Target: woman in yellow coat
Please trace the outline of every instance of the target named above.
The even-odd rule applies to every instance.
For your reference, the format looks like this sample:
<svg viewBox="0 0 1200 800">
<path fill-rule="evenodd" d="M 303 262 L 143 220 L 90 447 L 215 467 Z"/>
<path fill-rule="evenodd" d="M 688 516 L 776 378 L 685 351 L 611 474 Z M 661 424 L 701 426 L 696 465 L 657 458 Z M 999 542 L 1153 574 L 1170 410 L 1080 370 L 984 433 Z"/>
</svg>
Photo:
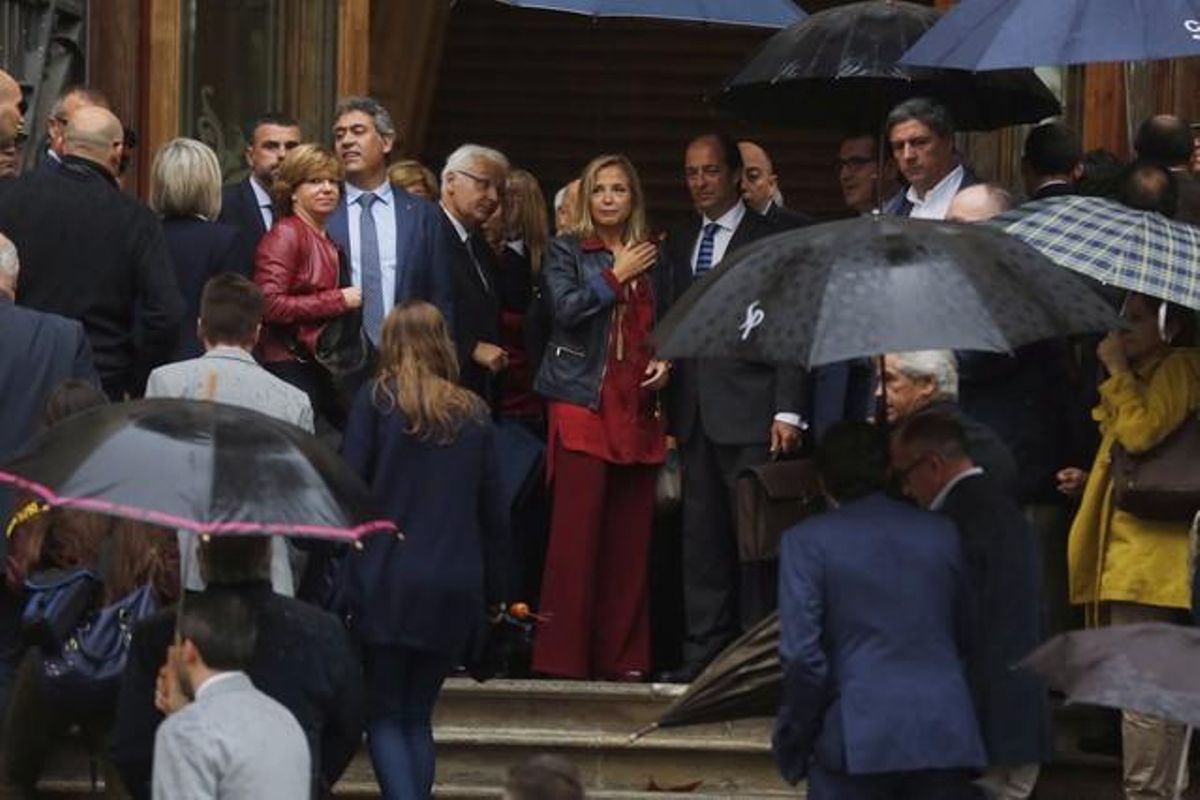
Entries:
<svg viewBox="0 0 1200 800">
<path fill-rule="evenodd" d="M 1088 605 L 1090 622 L 1104 618 L 1111 625 L 1155 621 L 1185 621 L 1192 602 L 1188 523 L 1146 520 L 1114 507 L 1110 451 L 1118 442 L 1131 454 L 1146 453 L 1179 427 L 1188 415 L 1200 409 L 1200 351 L 1189 346 L 1194 328 L 1193 313 L 1141 294 L 1130 294 L 1121 313 L 1130 329 L 1109 334 L 1100 344 L 1096 353 L 1110 376 L 1099 386 L 1100 404 L 1093 412 L 1103 437 L 1090 472 L 1069 468 L 1059 473 L 1060 490 L 1068 494 L 1084 493 L 1069 535 L 1068 554 L 1071 602 Z M 1126 798 L 1171 797 L 1186 765 L 1187 728 L 1125 711 L 1122 725 Z"/>
</svg>

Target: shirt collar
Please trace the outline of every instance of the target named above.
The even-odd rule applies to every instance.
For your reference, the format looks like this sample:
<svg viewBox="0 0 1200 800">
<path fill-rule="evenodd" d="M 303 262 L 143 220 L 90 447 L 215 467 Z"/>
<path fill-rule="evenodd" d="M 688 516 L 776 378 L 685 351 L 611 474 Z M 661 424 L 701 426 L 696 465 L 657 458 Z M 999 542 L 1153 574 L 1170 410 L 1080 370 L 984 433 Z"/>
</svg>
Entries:
<svg viewBox="0 0 1200 800">
<path fill-rule="evenodd" d="M 919 198 L 914 187 L 910 185 L 906 193 L 906 199 L 916 207 L 945 203 L 947 207 L 960 186 L 965 174 L 964 168 L 960 163 L 928 191 L 923 199 Z"/>
<path fill-rule="evenodd" d="M 357 203 L 359 197 L 368 192 L 374 193 L 378 199 L 389 205 L 392 203 L 394 195 L 390 182 L 384 181 L 381 185 L 369 190 L 365 190 L 354 186 L 349 183 L 345 184 L 346 200 L 348 205 L 353 205 Z"/>
<path fill-rule="evenodd" d="M 256 177 L 252 175 L 249 179 L 250 186 L 260 208 L 264 206 L 270 207 L 272 202 L 268 192 L 258 181 Z"/>
<path fill-rule="evenodd" d="M 216 345 L 204 353 L 202 357 L 207 358 L 226 358 L 253 363 L 257 363 L 249 352 L 239 347 L 230 345 Z"/>
<path fill-rule="evenodd" d="M 240 676 L 245 677 L 245 672 L 235 670 L 231 671 L 222 672 L 212 675 L 195 689 L 195 698 L 198 699 L 216 685 L 225 681 L 238 678 Z"/>
<path fill-rule="evenodd" d="M 730 231 L 735 231 L 746 213 L 746 207 L 743 202 L 739 201 L 734 204 L 727 212 L 720 217 L 714 220 L 710 219 L 706 216 L 702 215 L 702 226 L 707 225 L 714 222 L 723 229 Z"/>
<path fill-rule="evenodd" d="M 461 241 L 465 243 L 469 237 L 469 232 L 466 228 L 446 207 L 443 202 L 440 205 L 443 212 L 454 227 Z"/>
<path fill-rule="evenodd" d="M 983 467 L 974 466 L 964 470 L 952 478 L 933 499 L 930 504 L 929 509 L 933 511 L 939 511 L 944 504 L 949 494 L 959 483 L 968 478 L 976 475 L 980 475 L 984 473 Z"/>
</svg>

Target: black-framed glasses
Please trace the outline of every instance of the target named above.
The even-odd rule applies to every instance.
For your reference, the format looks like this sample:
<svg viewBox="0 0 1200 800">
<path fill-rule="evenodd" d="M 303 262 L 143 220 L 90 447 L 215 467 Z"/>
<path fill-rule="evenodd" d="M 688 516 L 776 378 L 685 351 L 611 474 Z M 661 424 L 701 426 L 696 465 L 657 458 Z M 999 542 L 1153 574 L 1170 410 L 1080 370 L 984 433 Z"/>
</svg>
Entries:
<svg viewBox="0 0 1200 800">
<path fill-rule="evenodd" d="M 495 184 L 491 178 L 480 176 L 468 171 L 461 169 L 454 169 L 453 172 L 463 175 L 471 179 L 479 190 L 485 192 L 492 188 L 496 189 L 497 193 L 502 195 L 504 192 L 504 186 Z"/>
</svg>

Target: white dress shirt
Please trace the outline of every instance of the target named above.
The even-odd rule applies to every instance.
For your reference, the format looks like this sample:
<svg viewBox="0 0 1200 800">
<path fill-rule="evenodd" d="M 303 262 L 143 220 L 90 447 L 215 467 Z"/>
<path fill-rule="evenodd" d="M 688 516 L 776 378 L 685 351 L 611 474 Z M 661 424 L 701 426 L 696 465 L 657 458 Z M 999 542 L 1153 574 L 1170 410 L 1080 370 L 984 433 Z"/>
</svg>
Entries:
<svg viewBox="0 0 1200 800">
<path fill-rule="evenodd" d="M 254 176 L 250 176 L 249 183 L 256 200 L 260 215 L 263 221 L 265 229 L 269 231 L 273 224 L 273 208 L 271 199 L 267 190 L 262 187 Z"/>
<path fill-rule="evenodd" d="M 386 181 L 372 191 L 378 199 L 371 208 L 377 235 L 382 287 L 383 313 L 385 318 L 394 305 L 395 297 L 397 262 L 395 199 L 391 184 Z M 362 209 L 357 199 L 367 192 L 347 183 L 345 187 L 349 241 L 349 255 L 352 285 L 362 288 L 360 229 Z"/>
<path fill-rule="evenodd" d="M 959 483 L 968 478 L 976 475 L 980 475 L 984 473 L 983 467 L 975 466 L 965 470 L 954 477 L 943 487 L 930 503 L 929 510 L 934 511 L 940 510 L 944 504 L 949 494 Z"/>
<path fill-rule="evenodd" d="M 913 206 L 909 217 L 917 219 L 944 220 L 954 197 L 959 190 L 965 175 L 963 166 L 959 164 L 925 194 L 924 198 L 919 198 L 914 187 L 910 186 L 906 193 L 906 198 Z"/>
</svg>

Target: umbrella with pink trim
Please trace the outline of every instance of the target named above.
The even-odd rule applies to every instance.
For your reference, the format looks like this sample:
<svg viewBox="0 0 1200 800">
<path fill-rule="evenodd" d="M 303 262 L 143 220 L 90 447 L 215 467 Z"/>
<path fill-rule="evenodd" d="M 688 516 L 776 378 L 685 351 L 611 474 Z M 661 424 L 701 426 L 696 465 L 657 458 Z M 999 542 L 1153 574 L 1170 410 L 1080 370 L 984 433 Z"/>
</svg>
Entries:
<svg viewBox="0 0 1200 800">
<path fill-rule="evenodd" d="M 306 432 L 290 424 L 249 409 L 207 401 L 172 399 L 152 399 L 102 406 L 75 415 L 34 437 L 20 455 L 0 466 L 0 481 L 36 495 L 51 505 L 93 511 L 211 535 L 268 534 L 351 541 L 374 531 L 395 531 L 394 523 L 373 513 L 369 489 L 332 450 Z"/>
</svg>

